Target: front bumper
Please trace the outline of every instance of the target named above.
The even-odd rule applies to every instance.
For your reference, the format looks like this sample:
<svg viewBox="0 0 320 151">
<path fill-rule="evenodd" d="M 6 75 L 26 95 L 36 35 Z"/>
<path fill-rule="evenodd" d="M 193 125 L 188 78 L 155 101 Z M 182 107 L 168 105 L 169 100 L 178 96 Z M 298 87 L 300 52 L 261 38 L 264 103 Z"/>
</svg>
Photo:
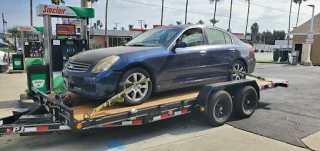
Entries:
<svg viewBox="0 0 320 151">
<path fill-rule="evenodd" d="M 116 92 L 117 83 L 122 73 L 123 72 L 107 71 L 97 74 L 89 72 L 78 72 L 70 71 L 66 69 L 62 70 L 62 75 L 64 79 L 64 83 L 69 91 L 76 94 L 90 98 L 97 99 L 111 98 Z"/>
</svg>

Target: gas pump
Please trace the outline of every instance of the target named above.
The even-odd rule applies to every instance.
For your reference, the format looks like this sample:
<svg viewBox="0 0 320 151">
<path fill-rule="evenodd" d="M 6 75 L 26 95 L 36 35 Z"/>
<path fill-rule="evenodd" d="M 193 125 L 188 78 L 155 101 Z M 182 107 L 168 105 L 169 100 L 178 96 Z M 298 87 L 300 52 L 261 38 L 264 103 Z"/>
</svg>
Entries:
<svg viewBox="0 0 320 151">
<path fill-rule="evenodd" d="M 37 73 L 33 72 L 35 68 L 40 68 L 37 66 L 28 66 L 28 78 L 29 92 L 31 87 L 46 87 L 45 85 L 48 85 L 48 90 L 45 88 L 42 90 L 46 92 L 54 90 L 54 93 L 64 92 L 67 91 L 64 87 L 60 87 L 65 83 L 62 77 L 62 70 L 65 64 L 69 58 L 78 53 L 82 51 L 88 50 L 88 36 L 87 32 L 82 33 L 81 36 L 82 39 L 74 39 L 75 29 L 71 25 L 61 24 L 57 24 L 56 27 L 57 37 L 61 36 L 69 38 L 63 39 L 52 39 L 52 30 L 51 17 L 76 18 L 86 22 L 87 23 L 80 28 L 86 32 L 89 18 L 95 18 L 94 9 L 90 8 L 63 6 L 41 4 L 37 6 L 37 15 L 43 17 L 44 29 L 44 39 L 43 43 L 44 49 L 44 59 L 43 70 L 40 72 L 39 70 Z M 29 78 L 33 73 L 38 75 L 43 73 L 46 72 L 49 78 L 37 76 L 33 76 L 33 79 Z M 36 78 L 39 77 L 39 79 Z"/>
<path fill-rule="evenodd" d="M 8 73 L 18 72 L 22 72 L 29 66 L 33 64 L 43 64 L 43 43 L 41 42 L 42 34 L 45 28 L 41 27 L 29 26 L 18 26 L 17 28 L 20 32 L 20 45 L 22 49 L 22 54 L 16 54 L 12 56 L 13 60 L 13 69 L 8 71 L 10 72 Z M 24 34 L 27 31 L 36 33 L 40 33 L 40 37 L 39 34 L 32 34 L 28 35 L 27 41 L 25 41 Z"/>
</svg>

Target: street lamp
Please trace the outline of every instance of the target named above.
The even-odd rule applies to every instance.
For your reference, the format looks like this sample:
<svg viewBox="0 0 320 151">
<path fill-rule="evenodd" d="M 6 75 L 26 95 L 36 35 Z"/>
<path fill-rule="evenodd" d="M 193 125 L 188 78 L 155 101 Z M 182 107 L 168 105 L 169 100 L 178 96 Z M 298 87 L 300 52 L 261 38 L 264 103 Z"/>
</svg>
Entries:
<svg viewBox="0 0 320 151">
<path fill-rule="evenodd" d="M 308 49 L 308 54 L 307 59 L 304 63 L 305 66 L 312 66 L 312 63 L 310 58 L 311 54 L 311 45 L 312 45 L 310 42 Z M 313 32 L 313 28 L 314 20 L 314 15 L 315 5 L 309 5 L 307 6 L 312 7 L 313 11 L 312 9 L 312 16 L 310 28 L 310 32 L 314 33 Z"/>
</svg>

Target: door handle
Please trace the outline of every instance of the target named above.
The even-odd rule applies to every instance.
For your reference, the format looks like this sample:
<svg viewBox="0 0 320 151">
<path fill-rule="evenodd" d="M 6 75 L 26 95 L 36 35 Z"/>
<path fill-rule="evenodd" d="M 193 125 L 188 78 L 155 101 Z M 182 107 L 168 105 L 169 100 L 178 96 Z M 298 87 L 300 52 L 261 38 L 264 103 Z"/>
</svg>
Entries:
<svg viewBox="0 0 320 151">
<path fill-rule="evenodd" d="M 203 50 L 202 51 L 201 49 L 200 54 L 203 55 L 207 54 L 207 51 Z"/>
<path fill-rule="evenodd" d="M 229 51 L 235 52 L 235 49 L 232 48 L 228 50 L 231 50 Z"/>
</svg>

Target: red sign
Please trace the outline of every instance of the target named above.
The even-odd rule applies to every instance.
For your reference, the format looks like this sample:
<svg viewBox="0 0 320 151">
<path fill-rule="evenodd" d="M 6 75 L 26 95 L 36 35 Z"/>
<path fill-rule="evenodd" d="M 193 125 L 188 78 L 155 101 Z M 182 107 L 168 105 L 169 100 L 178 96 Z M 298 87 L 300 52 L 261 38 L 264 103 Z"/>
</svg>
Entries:
<svg viewBox="0 0 320 151">
<path fill-rule="evenodd" d="M 56 24 L 56 34 L 58 35 L 71 36 L 75 36 L 76 34 L 76 29 L 75 25 L 70 25 L 60 24 Z"/>
<path fill-rule="evenodd" d="M 46 5 L 45 5 L 43 9 L 43 13 L 59 14 L 65 14 L 66 9 L 64 8 L 55 7 L 57 8 L 51 8 Z"/>
<path fill-rule="evenodd" d="M 19 31 L 31 31 L 32 29 L 32 27 L 28 26 L 20 26 L 19 29 Z"/>
</svg>

